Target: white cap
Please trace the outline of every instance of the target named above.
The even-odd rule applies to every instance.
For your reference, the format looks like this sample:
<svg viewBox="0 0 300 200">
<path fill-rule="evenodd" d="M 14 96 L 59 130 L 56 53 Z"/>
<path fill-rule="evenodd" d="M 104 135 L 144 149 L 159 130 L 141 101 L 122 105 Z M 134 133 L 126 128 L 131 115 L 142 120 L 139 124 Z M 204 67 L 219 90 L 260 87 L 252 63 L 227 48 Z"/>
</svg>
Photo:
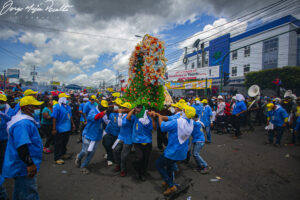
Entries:
<svg viewBox="0 0 300 200">
<path fill-rule="evenodd" d="M 236 96 L 233 96 L 232 99 L 235 100 L 236 100 Z"/>
<path fill-rule="evenodd" d="M 88 101 L 90 99 L 87 98 L 83 98 L 83 101 Z"/>
<path fill-rule="evenodd" d="M 220 94 L 217 99 L 223 99 L 223 98 Z"/>
</svg>

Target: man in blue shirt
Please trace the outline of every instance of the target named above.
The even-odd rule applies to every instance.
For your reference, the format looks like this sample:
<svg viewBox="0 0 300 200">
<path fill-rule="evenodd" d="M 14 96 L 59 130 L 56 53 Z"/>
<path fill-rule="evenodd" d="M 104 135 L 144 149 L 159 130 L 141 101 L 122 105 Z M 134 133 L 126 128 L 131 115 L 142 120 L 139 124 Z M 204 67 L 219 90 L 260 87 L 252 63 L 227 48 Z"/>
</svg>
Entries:
<svg viewBox="0 0 300 200">
<path fill-rule="evenodd" d="M 99 143 L 102 138 L 103 130 L 103 117 L 106 113 L 106 111 L 100 112 L 101 107 L 96 107 L 98 108 L 93 108 L 89 113 L 88 117 L 87 118 L 87 122 L 88 122 L 83 132 L 83 138 L 82 149 L 80 153 L 76 156 L 75 164 L 76 166 L 81 168 L 81 172 L 84 174 L 88 174 L 89 170 L 86 168 L 93 156 Z M 81 164 L 81 160 L 82 160 L 85 155 L 86 157 L 85 161 Z"/>
<path fill-rule="evenodd" d="M 133 125 L 132 121 L 130 121 L 126 119 L 127 115 L 131 108 L 131 104 L 127 102 L 119 106 L 123 107 L 122 108 L 118 110 L 119 114 L 118 119 L 118 125 L 120 128 L 120 132 L 118 136 L 118 142 L 114 149 L 114 159 L 116 163 L 115 171 L 117 172 L 120 171 L 120 176 L 122 177 L 126 176 L 127 171 L 126 162 L 127 164 L 127 159 L 132 147 L 132 129 Z"/>
<path fill-rule="evenodd" d="M 114 160 L 113 155 L 113 151 L 112 147 L 116 140 L 117 140 L 120 130 L 119 126 L 118 125 L 118 115 L 119 117 L 118 110 L 119 108 L 117 103 L 115 103 L 114 106 L 113 110 L 112 110 L 107 114 L 109 122 L 106 127 L 105 130 L 106 134 L 107 133 L 103 138 L 103 139 L 102 143 L 106 151 L 107 155 L 107 165 L 110 166 L 113 164 Z"/>
<path fill-rule="evenodd" d="M 279 105 L 273 105 L 273 108 L 272 106 L 271 111 L 269 111 L 267 116 L 268 118 L 268 123 L 272 123 L 274 125 L 273 130 L 270 130 L 269 133 L 269 144 L 273 144 L 274 132 L 276 132 L 277 133 L 275 146 L 280 146 L 282 136 L 284 131 L 284 127 L 287 125 L 288 121 L 288 114 L 284 108 Z"/>
<path fill-rule="evenodd" d="M 15 178 L 13 199 L 38 200 L 39 198 L 37 188 L 36 175 L 40 168 L 40 165 L 42 161 L 42 152 L 43 148 L 42 141 L 39 134 L 37 124 L 32 115 L 39 109 L 39 107 L 43 102 L 37 101 L 34 97 L 30 96 L 26 96 L 20 100 L 21 112 L 14 116 L 11 120 L 7 125 L 9 136 L 3 166 L 2 176 L 5 178 Z"/>
<path fill-rule="evenodd" d="M 240 126 L 241 122 L 241 118 L 242 118 L 245 112 L 247 112 L 247 107 L 244 101 L 245 100 L 243 96 L 244 95 L 238 94 L 236 96 L 236 102 L 232 112 L 232 122 L 233 126 L 235 129 L 235 136 L 232 138 L 237 139 L 241 135 Z"/>
<path fill-rule="evenodd" d="M 54 106 L 51 116 L 53 119 L 53 124 L 52 133 L 54 136 L 55 145 L 54 146 L 54 159 L 55 163 L 60 165 L 64 163 L 64 159 L 68 159 L 71 157 L 70 156 L 66 154 L 67 150 L 66 146 L 67 146 L 71 129 L 75 130 L 75 126 L 72 118 L 72 114 L 70 106 L 68 104 L 68 100 L 66 99 L 70 97 L 64 93 L 60 93 L 62 94 L 59 94 L 59 99 L 58 104 Z"/>
<path fill-rule="evenodd" d="M 7 98 L 6 95 L 2 94 L 0 94 L 0 177 L 2 173 L 2 167 L 4 159 L 5 152 L 7 144 L 8 137 L 7 128 L 7 122 L 9 122 L 14 114 L 14 110 L 10 108 L 10 106 L 5 102 L 7 102 Z M 1 189 L 5 192 L 2 193 L 6 193 L 4 188 L 2 186 L 2 182 L 0 185 L 0 191 Z M 1 198 L 1 193 L 0 195 L 0 200 Z"/>
<path fill-rule="evenodd" d="M 151 152 L 152 150 L 152 130 L 157 128 L 156 127 L 155 120 L 151 117 L 152 113 L 147 111 L 144 106 L 140 105 L 138 105 L 138 106 L 130 111 L 127 116 L 126 119 L 132 122 L 133 124 L 132 140 L 135 150 L 135 160 L 133 163 L 134 167 L 136 171 L 136 177 L 138 180 L 145 181 L 145 177 Z"/>
<path fill-rule="evenodd" d="M 188 150 L 188 146 L 189 138 L 191 135 L 194 128 L 194 123 L 192 119 L 196 114 L 196 110 L 190 106 L 185 106 L 183 116 L 177 119 L 170 121 L 164 121 L 160 114 L 155 114 L 159 119 L 159 124 L 162 131 L 168 132 L 168 145 L 165 150 L 163 154 L 157 159 L 156 163 L 156 167 L 164 180 L 162 185 L 167 188 L 163 195 L 169 195 L 174 192 L 177 191 L 177 187 L 174 182 L 174 176 L 173 178 L 174 170 L 174 165 L 177 161 L 181 161 L 186 159 Z"/>
<path fill-rule="evenodd" d="M 87 124 L 87 117 L 90 111 L 91 110 L 99 105 L 96 102 L 96 97 L 95 95 L 91 95 L 89 98 L 89 100 L 86 104 L 85 102 L 82 113 L 84 118 L 84 123 Z"/>
<path fill-rule="evenodd" d="M 210 106 L 208 105 L 208 101 L 205 99 L 203 99 L 202 102 L 204 107 L 203 108 L 200 118 L 201 122 L 204 124 L 205 128 L 206 135 L 207 137 L 207 141 L 206 143 L 210 144 L 211 142 L 211 131 L 210 129 L 212 124 L 211 123 L 212 114 L 212 110 Z"/>
<path fill-rule="evenodd" d="M 202 114 L 203 108 L 203 104 L 201 103 L 199 98 L 195 98 L 195 102 L 196 103 L 192 104 L 192 108 L 193 106 L 196 110 L 196 114 L 200 117 Z"/>
</svg>

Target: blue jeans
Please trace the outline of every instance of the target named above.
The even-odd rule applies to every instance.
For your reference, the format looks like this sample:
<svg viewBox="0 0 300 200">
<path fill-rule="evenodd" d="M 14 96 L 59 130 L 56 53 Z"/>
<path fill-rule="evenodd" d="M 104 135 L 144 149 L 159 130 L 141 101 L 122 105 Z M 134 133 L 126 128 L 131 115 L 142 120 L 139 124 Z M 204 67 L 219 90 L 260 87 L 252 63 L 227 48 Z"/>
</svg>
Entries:
<svg viewBox="0 0 300 200">
<path fill-rule="evenodd" d="M 273 144 L 271 143 L 273 143 L 274 133 L 275 132 L 277 133 L 276 138 L 276 144 L 279 144 L 280 146 L 282 136 L 284 131 L 284 128 L 283 127 L 275 126 L 274 124 L 274 130 L 269 131 L 269 143 Z"/>
<path fill-rule="evenodd" d="M 175 185 L 174 182 L 174 177 L 173 177 L 175 169 L 175 163 L 177 162 L 176 160 L 172 160 L 167 158 L 162 154 L 156 161 L 156 167 L 160 174 L 164 180 L 168 185 L 168 187 L 171 187 Z"/>
<path fill-rule="evenodd" d="M 201 168 L 205 168 L 207 167 L 207 163 L 206 162 L 200 155 L 200 151 L 203 147 L 205 143 L 203 142 L 197 142 L 195 143 L 194 144 L 193 151 L 193 155 L 198 167 Z"/>
<path fill-rule="evenodd" d="M 82 139 L 82 149 L 78 156 L 78 157 L 79 160 L 83 159 L 84 156 L 86 156 L 86 158 L 82 164 L 81 163 L 81 168 L 83 168 L 87 166 L 91 160 L 95 152 L 98 145 L 99 141 L 96 141 L 96 142 L 93 149 L 91 150 L 93 151 L 88 151 L 88 148 L 90 144 L 91 140 L 89 140 L 84 137 Z"/>
<path fill-rule="evenodd" d="M 32 178 L 25 176 L 21 176 L 23 177 L 16 177 L 14 178 L 15 180 L 13 196 L 13 200 L 39 200 L 39 196 L 37 188 L 36 176 Z"/>
<path fill-rule="evenodd" d="M 205 130 L 207 137 L 207 141 L 210 142 L 211 142 L 211 135 L 210 126 L 206 126 L 205 129 Z"/>
</svg>

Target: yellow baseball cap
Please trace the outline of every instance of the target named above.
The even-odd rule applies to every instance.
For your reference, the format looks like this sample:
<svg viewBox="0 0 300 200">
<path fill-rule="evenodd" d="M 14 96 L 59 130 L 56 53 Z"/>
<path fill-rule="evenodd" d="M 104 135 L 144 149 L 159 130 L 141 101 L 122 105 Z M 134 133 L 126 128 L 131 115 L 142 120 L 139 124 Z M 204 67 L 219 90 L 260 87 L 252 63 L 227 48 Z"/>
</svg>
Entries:
<svg viewBox="0 0 300 200">
<path fill-rule="evenodd" d="M 201 103 L 206 104 L 208 103 L 207 99 L 203 99 L 201 102 Z"/>
<path fill-rule="evenodd" d="M 35 100 L 37 99 L 32 96 L 26 96 L 24 97 L 20 100 L 20 105 L 21 107 L 29 105 L 39 106 L 45 102 L 41 101 Z"/>
<path fill-rule="evenodd" d="M 94 95 L 92 95 L 91 94 L 90 99 L 96 100 L 98 98 Z"/>
<path fill-rule="evenodd" d="M 195 101 L 200 101 L 200 98 L 197 97 L 196 99 L 195 97 Z"/>
<path fill-rule="evenodd" d="M 106 100 L 102 100 L 101 103 L 102 106 L 104 107 L 108 107 L 108 102 Z"/>
<path fill-rule="evenodd" d="M 268 111 L 270 111 L 275 105 L 272 103 L 268 103 L 266 106 Z"/>
<path fill-rule="evenodd" d="M 187 102 L 183 99 L 181 99 L 180 98 L 179 103 L 185 103 Z"/>
<path fill-rule="evenodd" d="M 119 105 L 123 104 L 122 103 L 122 100 L 119 98 L 117 98 L 113 101 L 111 101 Z"/>
<path fill-rule="evenodd" d="M 36 91 L 30 90 L 32 89 L 28 89 L 24 92 L 24 96 L 30 96 L 31 95 L 39 93 Z"/>
<path fill-rule="evenodd" d="M 120 93 L 118 92 L 114 93 L 111 95 L 114 97 L 120 97 Z"/>
<path fill-rule="evenodd" d="M 187 104 L 184 108 L 184 112 L 186 116 L 186 117 L 190 119 L 195 117 L 196 113 L 196 112 L 195 108 L 194 108 L 190 106 L 187 106 Z"/>
<path fill-rule="evenodd" d="M 0 94 L 0 101 L 2 101 L 6 102 L 7 100 L 7 99 L 6 95 L 2 94 Z"/>
<path fill-rule="evenodd" d="M 126 108 L 131 109 L 132 105 L 128 102 L 125 102 L 125 103 L 121 105 L 121 107 L 125 107 Z"/>
<path fill-rule="evenodd" d="M 69 98 L 71 96 L 68 96 L 68 95 L 64 93 L 60 93 L 58 97 L 60 98 L 65 97 L 65 98 Z"/>
</svg>

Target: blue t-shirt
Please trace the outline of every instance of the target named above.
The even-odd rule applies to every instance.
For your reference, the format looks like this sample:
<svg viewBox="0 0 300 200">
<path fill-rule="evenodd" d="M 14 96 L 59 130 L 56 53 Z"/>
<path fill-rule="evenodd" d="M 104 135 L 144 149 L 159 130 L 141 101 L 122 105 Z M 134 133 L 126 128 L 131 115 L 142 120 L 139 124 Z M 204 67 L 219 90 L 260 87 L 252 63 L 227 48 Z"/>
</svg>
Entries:
<svg viewBox="0 0 300 200">
<path fill-rule="evenodd" d="M 87 117 L 87 124 L 84 129 L 82 135 L 83 136 L 87 138 L 88 140 L 97 141 L 101 140 L 102 139 L 103 131 L 103 124 L 104 122 L 102 118 L 98 120 L 95 120 L 95 116 L 99 113 L 97 109 L 95 108 L 93 108 L 89 113 L 89 114 Z"/>
<path fill-rule="evenodd" d="M 45 119 L 43 115 L 43 113 L 48 113 L 49 116 L 51 116 L 52 112 L 51 111 L 48 107 L 44 107 L 46 108 L 43 108 L 42 113 L 42 117 L 41 124 L 47 125 L 51 125 L 52 123 L 52 119 Z"/>
<path fill-rule="evenodd" d="M 71 131 L 71 120 L 72 114 L 71 109 L 69 105 L 62 105 L 56 104 L 58 105 L 54 106 L 52 115 L 51 116 L 51 117 L 56 119 L 56 129 L 58 133 L 61 133 Z"/>
<path fill-rule="evenodd" d="M 247 110 L 247 109 L 246 105 L 244 101 L 237 101 L 234 108 L 232 112 L 232 115 L 235 115 L 241 113 L 243 111 Z"/>
<path fill-rule="evenodd" d="M 205 142 L 205 138 L 204 134 L 201 130 L 201 125 L 199 121 L 194 121 L 194 128 L 192 134 L 192 139 L 193 137 L 192 143 L 201 142 Z"/>
<path fill-rule="evenodd" d="M 120 140 L 124 142 L 124 144 L 132 144 L 132 131 L 133 123 L 131 119 L 131 121 L 126 119 L 127 115 L 128 114 L 124 115 L 122 119 L 122 126 L 120 128 L 120 132 L 118 138 Z M 122 117 L 122 116 L 119 115 L 119 118 Z"/>
<path fill-rule="evenodd" d="M 20 108 L 20 103 L 17 103 L 14 108 L 15 115 L 16 114 L 19 112 Z"/>
<path fill-rule="evenodd" d="M 288 118 L 288 114 L 285 109 L 280 106 L 276 106 L 278 107 L 274 110 L 268 112 L 267 116 L 270 117 L 270 122 L 276 126 L 277 126 L 281 127 L 284 123 L 284 119 L 287 118 Z"/>
<path fill-rule="evenodd" d="M 108 118 L 109 122 L 105 130 L 107 134 L 112 134 L 110 135 L 118 136 L 120 132 L 120 128 L 118 126 L 118 113 L 110 113 L 110 114 Z"/>
<path fill-rule="evenodd" d="M 211 121 L 210 120 L 210 119 L 212 115 L 212 110 L 210 106 L 208 105 L 206 105 L 203 110 L 202 114 L 200 116 L 201 121 L 205 126 L 206 127 L 210 126 Z"/>
<path fill-rule="evenodd" d="M 177 113 L 171 116 L 168 116 L 168 121 L 172 121 L 172 120 L 180 118 L 180 112 Z"/>
<path fill-rule="evenodd" d="M 171 121 L 163 121 L 161 124 L 161 131 L 164 132 L 168 132 L 168 144 L 164 152 L 164 156 L 169 159 L 178 161 L 183 160 L 185 160 L 187 156 L 189 139 L 188 139 L 182 144 L 179 143 L 178 136 L 178 126 L 177 119 L 175 119 Z"/>
<path fill-rule="evenodd" d="M 134 143 L 152 143 L 152 134 L 153 126 L 151 117 L 147 116 L 150 122 L 146 125 L 143 125 L 135 115 L 133 115 L 132 117 L 131 115 L 131 120 L 133 123 L 132 141 Z"/>
<path fill-rule="evenodd" d="M 8 134 L 6 129 L 7 127 L 7 121 L 8 123 L 11 119 L 11 118 L 15 113 L 13 109 L 9 108 L 6 114 L 5 115 L 5 110 L 1 111 L 0 112 L 0 141 L 4 141 L 8 139 Z"/>
<path fill-rule="evenodd" d="M 83 109 L 85 104 L 83 103 L 81 103 L 79 107 L 79 111 L 82 111 L 83 113 Z M 84 119 L 83 114 L 80 114 L 80 122 L 84 122 Z"/>
<path fill-rule="evenodd" d="M 84 104 L 83 111 L 83 112 L 86 116 L 87 117 L 90 111 L 91 110 L 96 107 L 97 104 L 96 103 L 92 104 L 89 100 L 88 102 Z"/>
<path fill-rule="evenodd" d="M 196 114 L 200 117 L 202 113 L 203 108 L 203 104 L 202 103 L 200 104 L 193 104 L 192 107 L 194 107 L 196 111 Z"/>
<path fill-rule="evenodd" d="M 41 140 L 37 125 L 33 121 L 26 119 L 22 119 L 11 126 L 9 130 L 9 137 L 8 141 L 3 165 L 2 176 L 6 178 L 11 178 L 21 176 L 27 176 L 27 165 L 21 159 L 18 154 L 17 150 L 21 145 L 27 144 L 30 156 L 36 166 L 39 172 L 40 166 L 41 161 L 42 163 L 42 153 L 43 149 L 42 140 Z"/>
</svg>

